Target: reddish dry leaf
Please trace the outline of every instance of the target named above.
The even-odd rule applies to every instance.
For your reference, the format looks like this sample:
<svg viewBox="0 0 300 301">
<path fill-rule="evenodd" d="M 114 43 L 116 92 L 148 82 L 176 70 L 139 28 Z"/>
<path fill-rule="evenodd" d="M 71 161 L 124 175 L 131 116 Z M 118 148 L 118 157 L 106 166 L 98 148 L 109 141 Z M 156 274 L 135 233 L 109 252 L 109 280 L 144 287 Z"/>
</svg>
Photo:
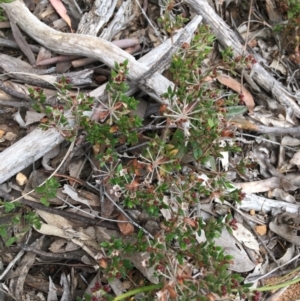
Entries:
<svg viewBox="0 0 300 301">
<path fill-rule="evenodd" d="M 110 132 L 111 133 L 115 133 L 119 131 L 119 126 L 115 125 L 111 126 L 109 133 Z"/>
<path fill-rule="evenodd" d="M 138 188 L 140 184 L 136 181 L 135 180 L 130 183 L 126 185 L 126 188 L 130 191 L 137 191 Z"/>
<path fill-rule="evenodd" d="M 230 88 L 236 92 L 243 95 L 243 100 L 249 110 L 250 114 L 252 114 L 255 104 L 252 96 L 250 92 L 237 81 L 231 77 L 226 75 L 219 75 L 217 78 L 218 81 L 222 84 Z"/>
<path fill-rule="evenodd" d="M 71 30 L 71 32 L 74 32 L 71 25 L 71 20 L 67 13 L 67 11 L 65 7 L 61 1 L 59 0 L 50 0 L 50 2 L 56 11 L 66 23 L 67 23 Z"/>
<path fill-rule="evenodd" d="M 194 220 L 190 218 L 186 217 L 184 217 L 184 222 L 194 228 L 197 228 L 198 226 L 197 222 Z"/>
<path fill-rule="evenodd" d="M 109 115 L 109 111 L 107 110 L 105 111 L 100 111 L 98 114 L 99 118 L 101 122 L 105 121 L 105 120 Z"/>
<path fill-rule="evenodd" d="M 125 235 L 130 235 L 134 233 L 134 226 L 130 223 L 125 223 L 122 221 L 128 221 L 127 217 L 121 213 L 120 213 L 118 217 L 118 220 L 123 222 L 119 223 L 118 222 L 118 226 L 121 232 Z"/>
<path fill-rule="evenodd" d="M 131 166 L 132 164 L 134 171 L 135 175 L 140 176 L 142 175 L 142 171 L 144 168 L 145 167 L 144 164 L 139 163 L 137 159 L 135 159 L 130 161 L 129 160 L 128 166 Z"/>
<path fill-rule="evenodd" d="M 207 293 L 209 294 L 206 294 L 206 297 L 211 301 L 215 301 L 216 300 L 215 296 L 211 293 Z"/>
<path fill-rule="evenodd" d="M 168 290 L 170 298 L 172 299 L 176 299 L 177 298 L 177 294 L 175 290 L 172 286 L 168 285 L 166 288 L 166 290 Z"/>
</svg>

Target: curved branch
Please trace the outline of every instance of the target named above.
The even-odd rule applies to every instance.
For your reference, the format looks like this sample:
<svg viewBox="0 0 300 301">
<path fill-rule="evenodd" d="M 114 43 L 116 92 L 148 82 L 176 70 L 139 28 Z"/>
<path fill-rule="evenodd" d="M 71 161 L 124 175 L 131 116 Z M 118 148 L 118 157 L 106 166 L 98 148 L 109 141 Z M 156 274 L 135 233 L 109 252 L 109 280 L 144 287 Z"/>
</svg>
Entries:
<svg viewBox="0 0 300 301">
<path fill-rule="evenodd" d="M 114 68 L 115 62 L 121 63 L 125 60 L 129 60 L 129 73 L 128 78 L 136 84 L 149 95 L 161 103 L 166 103 L 166 101 L 161 99 L 161 95 L 166 92 L 169 86 L 174 87 L 174 84 L 163 76 L 156 72 L 149 78 L 143 78 L 143 75 L 149 71 L 148 67 L 136 61 L 134 57 L 111 43 L 103 39 L 87 35 L 67 33 L 62 33 L 51 28 L 37 19 L 28 9 L 24 3 L 19 0 L 16 0 L 10 3 L 0 4 L 1 7 L 12 16 L 14 20 L 21 29 L 43 46 L 50 49 L 55 52 L 68 55 L 76 55 L 94 58 L 104 63 L 111 68 Z"/>
</svg>

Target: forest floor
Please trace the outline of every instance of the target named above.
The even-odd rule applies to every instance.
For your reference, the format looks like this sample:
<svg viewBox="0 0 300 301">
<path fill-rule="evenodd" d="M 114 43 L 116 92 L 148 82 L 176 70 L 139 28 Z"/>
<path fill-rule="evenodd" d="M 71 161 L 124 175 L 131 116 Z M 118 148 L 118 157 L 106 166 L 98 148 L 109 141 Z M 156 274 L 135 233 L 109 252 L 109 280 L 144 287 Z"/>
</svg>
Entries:
<svg viewBox="0 0 300 301">
<path fill-rule="evenodd" d="M 299 279 L 300 192 L 300 89 L 300 40 L 299 36 L 300 4 L 294 0 L 236 1 L 100 0 L 0 1 L 0 247 L 0 300 L 45 300 L 49 301 L 94 300 L 243 300 L 292 301 L 300 299 Z"/>
</svg>

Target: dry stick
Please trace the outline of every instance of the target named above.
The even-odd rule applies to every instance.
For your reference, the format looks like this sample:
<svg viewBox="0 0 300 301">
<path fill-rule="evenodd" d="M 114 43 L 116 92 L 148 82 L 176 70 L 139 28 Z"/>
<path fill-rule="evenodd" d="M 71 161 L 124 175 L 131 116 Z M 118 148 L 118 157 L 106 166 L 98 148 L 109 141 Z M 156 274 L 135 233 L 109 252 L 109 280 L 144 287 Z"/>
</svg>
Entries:
<svg viewBox="0 0 300 301">
<path fill-rule="evenodd" d="M 243 218 L 244 222 L 250 227 L 253 233 L 254 233 L 257 238 L 261 243 L 269 255 L 276 264 L 278 267 L 279 265 L 279 264 L 275 257 L 266 245 L 262 239 L 251 224 L 249 220 L 246 218 L 244 214 L 241 214 L 241 211 L 233 206 L 228 202 L 225 202 L 228 206 L 240 213 Z"/>
<path fill-rule="evenodd" d="M 258 276 L 255 276 L 249 277 L 249 281 L 258 281 L 264 278 L 265 278 L 273 273 L 279 269 L 289 264 L 300 257 L 300 254 L 298 254 L 295 256 L 287 262 L 283 263 L 282 265 L 278 266 L 269 272 L 263 275 L 256 277 Z"/>
<path fill-rule="evenodd" d="M 57 253 L 53 253 L 42 251 L 33 247 L 29 245 L 22 245 L 20 246 L 22 250 L 28 252 L 32 252 L 37 255 L 47 257 L 52 259 L 61 260 L 67 259 L 72 260 L 82 261 L 82 256 L 73 254 L 63 253 L 61 254 Z"/>
<path fill-rule="evenodd" d="M 9 95 L 18 99 L 25 100 L 31 102 L 32 100 L 29 96 L 23 93 L 16 91 L 16 90 L 9 87 L 3 84 L 3 83 L 0 79 L 0 89 L 5 92 Z"/>
<path fill-rule="evenodd" d="M 59 133 L 56 129 L 51 128 L 46 131 L 43 131 L 48 134 L 49 134 L 49 138 L 52 142 L 52 144 L 46 145 L 44 146 L 47 150 L 44 154 L 51 150 L 56 146 L 61 143 L 64 139 Z M 75 143 L 75 138 L 71 143 L 69 147 L 67 152 L 59 165 L 45 181 L 39 185 L 39 187 L 45 184 L 47 180 L 52 179 L 50 178 L 54 177 L 57 172 L 62 166 L 72 151 L 74 147 Z M 32 136 L 27 135 L 24 139 L 28 139 L 28 137 L 30 142 L 32 137 L 32 142 L 34 141 L 36 142 L 30 145 L 32 146 L 37 147 L 38 141 L 39 140 L 35 140 L 37 135 L 41 134 L 41 129 L 37 129 L 31 132 Z M 34 189 L 21 196 L 11 202 L 15 202 L 22 199 L 22 197 L 26 196 L 34 192 Z M 31 162 L 21 162 L 26 165 L 22 168 L 18 169 L 21 170 L 29 165 L 35 161 Z M 7 149 L 1 153 L 2 156 L 4 152 L 4 159 L 7 152 L 8 154 L 10 148 Z M 9 168 L 9 164 L 5 167 L 8 169 L 6 172 L 10 174 L 11 176 L 12 172 L 7 168 Z M 5 175 L 6 179 L 10 178 L 10 176 Z M 24 151 L 21 147 L 19 151 L 24 152 Z M 39 147 L 43 146 L 43 145 L 45 141 L 42 140 L 43 144 Z M 18 164 L 20 162 L 14 162 L 14 164 Z M 14 144 L 17 144 L 21 141 L 18 141 L 18 142 Z M 77 132 L 76 130 L 76 135 L 74 136 L 77 136 Z M 1 173 L 0 175 L 0 180 L 1 178 Z M 17 146 L 17 150 L 19 149 Z M 27 142 L 26 145 L 28 144 Z M 5 173 L 5 169 L 4 172 Z"/>
<path fill-rule="evenodd" d="M 236 126 L 238 129 L 252 131 L 258 132 L 263 134 L 267 134 L 276 136 L 291 135 L 296 136 L 300 136 L 300 126 L 296 127 L 287 128 L 275 127 L 270 127 L 262 125 L 258 125 L 251 122 L 238 116 L 232 118 L 228 121 L 233 125 Z"/>
<path fill-rule="evenodd" d="M 80 56 L 72 56 L 68 55 L 70 56 L 58 56 L 47 59 L 44 60 L 37 63 L 37 66 L 42 66 L 59 62 L 63 62 L 73 60 L 78 60 L 83 58 Z M 123 49 L 139 45 L 139 41 L 137 38 L 133 38 L 131 39 L 123 39 L 121 40 L 113 41 L 111 42 L 120 48 Z M 94 59 L 92 62 L 97 60 Z"/>
<path fill-rule="evenodd" d="M 184 2 L 194 9 L 197 14 L 202 15 L 204 20 L 211 28 L 216 36 L 218 40 L 223 46 L 227 47 L 231 47 L 235 57 L 242 55 L 244 46 L 240 43 L 238 38 L 236 35 L 228 26 L 215 12 L 212 7 L 208 4 L 206 0 L 184 0 Z M 259 63 L 255 63 L 252 68 L 251 75 L 254 79 L 262 88 L 271 93 L 281 103 L 287 106 L 292 108 L 296 116 L 300 118 L 300 109 L 298 105 L 295 101 L 296 97 L 288 92 L 279 82 L 274 79 L 272 75 L 267 72 Z M 257 55 L 255 54 L 257 61 L 264 61 Z M 249 53 L 251 49 L 247 48 Z"/>
<path fill-rule="evenodd" d="M 13 41 L 5 39 L 0 38 L 0 46 L 5 47 L 16 49 L 19 49 L 19 47 L 15 41 Z M 39 47 L 35 45 L 29 45 L 29 46 L 34 53 L 38 53 L 40 51 L 40 47 Z"/>
<path fill-rule="evenodd" d="M 127 218 L 129 223 L 131 223 L 139 229 L 143 231 L 146 234 L 152 239 L 154 239 L 154 238 L 150 232 L 149 232 L 138 224 L 132 220 L 132 218 L 117 204 L 106 191 L 104 191 L 104 195 L 113 203 L 115 207 L 119 209 L 122 214 Z"/>
<path fill-rule="evenodd" d="M 253 0 L 251 0 L 250 3 L 249 9 L 248 20 L 246 36 L 245 43 L 244 47 L 243 52 L 246 52 L 246 50 L 248 43 L 249 35 L 250 25 L 250 21 L 252 13 L 252 10 Z M 245 66 L 243 66 L 241 74 L 241 94 L 243 94 L 243 83 L 245 70 Z"/>
<path fill-rule="evenodd" d="M 96 216 L 99 220 L 93 219 L 90 217 L 83 216 L 76 213 L 59 210 L 51 207 L 47 207 L 40 203 L 28 200 L 27 200 L 23 198 L 19 201 L 21 203 L 32 208 L 44 211 L 49 213 L 58 215 L 67 218 L 65 219 L 70 219 L 79 221 L 89 225 L 93 225 L 102 226 L 106 228 L 114 230 L 118 230 L 118 228 L 111 222 L 118 222 L 112 220 L 106 221 L 105 218 L 100 218 L 102 217 Z"/>
<path fill-rule="evenodd" d="M 25 253 L 24 250 L 21 250 L 8 265 L 5 270 L 4 270 L 0 276 L 0 282 L 10 270 L 18 261 L 24 254 Z M 30 239 L 32 234 L 32 230 L 30 229 L 29 233 L 26 240 L 26 244 L 28 243 L 29 239 Z"/>
<path fill-rule="evenodd" d="M 10 13 L 14 20 L 20 27 L 24 31 L 35 40 L 39 42 L 42 45 L 60 54 L 73 55 L 79 55 L 87 57 L 95 58 L 103 62 L 111 68 L 115 68 L 115 63 L 122 63 L 126 60 L 128 60 L 129 71 L 128 78 L 139 86 L 144 91 L 153 98 L 162 103 L 167 103 L 167 101 L 162 99 L 161 95 L 167 91 L 168 87 L 174 88 L 174 84 L 157 72 L 150 78 L 140 83 L 139 79 L 147 72 L 150 71 L 148 67 L 136 61 L 134 57 L 119 48 L 113 44 L 103 39 L 87 35 L 64 33 L 54 30 L 38 20 L 28 9 L 24 3 L 19 0 L 16 0 L 12 2 L 0 5 L 4 10 Z"/>
</svg>

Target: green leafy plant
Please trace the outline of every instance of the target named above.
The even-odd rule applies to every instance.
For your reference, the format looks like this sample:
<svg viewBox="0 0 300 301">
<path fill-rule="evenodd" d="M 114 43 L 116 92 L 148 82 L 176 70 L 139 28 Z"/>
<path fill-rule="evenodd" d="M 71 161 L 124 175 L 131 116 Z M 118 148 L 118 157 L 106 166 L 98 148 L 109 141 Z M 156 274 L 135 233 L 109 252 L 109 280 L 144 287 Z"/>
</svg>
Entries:
<svg viewBox="0 0 300 301">
<path fill-rule="evenodd" d="M 47 126 L 55 126 L 67 137 L 73 137 L 79 131 L 86 133 L 86 138 L 93 147 L 100 146 L 96 158 L 99 162 L 100 169 L 96 181 L 111 189 L 104 194 L 117 200 L 122 208 L 144 210 L 151 218 L 159 221 L 161 229 L 154 237 L 142 228 L 129 243 L 125 238 L 113 238 L 101 244 L 104 254 L 99 263 L 102 274 L 107 278 L 108 284 L 115 278 L 125 279 L 133 267 L 132 262 L 124 256 L 138 253 L 149 255 L 140 263 L 146 268 L 152 268 L 159 283 L 151 286 L 147 281 L 122 296 L 113 297 L 107 286 L 97 283 L 85 300 L 120 300 L 138 293 L 142 300 L 152 300 L 165 294 L 177 300 L 208 300 L 211 293 L 226 297 L 232 293 L 248 293 L 248 288 L 242 285 L 243 278 L 229 269 L 234 257 L 225 254 L 223 249 L 215 244 L 214 239 L 222 234 L 222 227 L 235 228 L 236 224 L 230 215 L 223 217 L 204 220 L 198 213 L 201 199 L 238 202 L 244 197 L 239 190 L 234 190 L 219 164 L 224 152 L 235 152 L 240 150 L 239 146 L 228 140 L 235 136 L 226 119 L 226 114 L 233 114 L 244 112 L 238 105 L 241 99 L 239 95 L 226 93 L 223 88 L 211 83 L 218 75 L 217 66 L 203 68 L 203 63 L 211 52 L 215 38 L 207 26 L 200 26 L 191 43 L 184 43 L 172 60 L 170 68 L 175 88 L 169 88 L 162 97 L 165 102 L 153 118 L 153 125 L 146 127 L 140 118 L 132 113 L 137 107 L 139 101 L 126 95 L 127 90 L 126 77 L 128 73 L 128 60 L 121 64 L 116 64 L 106 88 L 107 102 L 99 101 L 99 105 L 92 115 L 93 99 L 87 95 L 80 94 L 72 95 L 70 91 L 70 82 L 63 78 L 57 86 L 60 104 L 53 108 L 47 107 L 44 92 L 38 89 L 30 90 L 30 95 L 34 99 L 36 110 L 47 113 L 48 119 Z M 41 194 L 41 202 L 45 205 L 49 205 L 49 199 L 55 195 L 58 184 L 53 178 L 35 190 Z M 229 48 L 223 52 L 223 60 L 229 69 L 239 65 L 252 65 L 253 58 L 242 58 L 237 62 L 232 59 Z M 166 8 L 166 15 L 162 22 L 171 31 L 182 25 L 183 17 L 172 19 L 166 16 L 172 11 L 171 6 Z M 129 149 L 139 148 L 139 152 L 132 156 L 126 155 L 126 160 L 119 159 L 121 153 L 119 149 L 124 146 Z M 68 115 L 74 116 L 75 124 L 70 124 Z M 237 164 L 236 168 L 242 171 L 243 167 Z"/>
<path fill-rule="evenodd" d="M 17 202 L 4 202 L 0 201 L 0 203 L 4 209 L 4 213 L 0 216 L 8 222 L 0 224 L 0 234 L 7 246 L 8 246 L 16 242 L 18 238 L 18 236 L 22 236 L 26 234 L 32 226 L 38 229 L 42 226 L 39 218 L 36 213 L 32 211 L 27 209 L 23 209 L 22 204 Z M 40 186 L 35 188 L 35 190 L 40 196 L 40 202 L 46 206 L 49 206 L 49 199 L 56 197 L 57 188 L 61 185 L 58 183 L 56 178 L 49 178 L 44 184 Z M 22 224 L 22 231 L 18 235 L 14 235 L 11 230 L 13 226 L 18 226 Z"/>
<path fill-rule="evenodd" d="M 60 186 L 60 185 L 55 177 L 53 177 L 48 179 L 47 179 L 44 184 L 35 188 L 35 190 L 39 195 L 40 193 L 40 202 L 44 205 L 48 207 L 50 205 L 49 200 L 56 197 L 57 190 Z"/>
<path fill-rule="evenodd" d="M 0 4 L 3 3 L 10 3 L 14 1 L 15 0 L 0 0 Z"/>
<path fill-rule="evenodd" d="M 293 55 L 296 53 L 296 56 L 298 56 L 300 42 L 299 44 L 299 35 L 300 13 L 300 5 L 299 1 L 295 0 L 286 0 L 282 1 L 278 1 L 277 5 L 285 21 L 279 24 L 274 24 L 273 31 L 281 41 L 281 50 Z M 298 62 L 297 58 L 290 57 L 291 60 Z"/>
<path fill-rule="evenodd" d="M 0 201 L 0 203 L 4 208 L 4 214 L 1 214 L 1 218 L 7 222 L 0 224 L 0 235 L 5 242 L 5 246 L 10 246 L 18 240 L 18 237 L 24 236 L 29 230 L 33 226 L 40 229 L 41 224 L 38 216 L 34 212 L 26 210 L 21 211 L 22 207 L 20 203 L 15 202 L 15 203 L 8 202 L 4 202 Z M 22 229 L 21 233 L 15 234 L 12 232 L 13 227 L 19 226 L 22 225 L 22 227 L 18 227 Z"/>
<path fill-rule="evenodd" d="M 135 108 L 136 102 L 124 94 L 128 90 L 126 85 L 127 63 L 116 65 L 108 85 L 108 103 L 102 103 L 100 123 L 84 117 L 81 124 L 87 132 L 88 139 L 93 144 L 99 142 L 105 145 L 103 152 L 98 156 L 102 167 L 100 180 L 112 186 L 110 193 L 119 199 L 125 208 L 136 208 L 146 211 L 150 217 L 160 219 L 163 232 L 155 237 L 147 237 L 141 230 L 134 241 L 127 243 L 124 239 L 116 238 L 101 244 L 106 256 L 101 261 L 100 266 L 103 273 L 108 279 L 126 277 L 126 272 L 132 268 L 130 262 L 120 258 L 120 252 L 124 254 L 149 253 L 149 258 L 141 263 L 146 267 L 153 267 L 161 284 L 141 287 L 122 296 L 114 298 L 102 292 L 101 297 L 93 296 L 95 300 L 118 300 L 138 293 L 142 293 L 142 300 L 154 300 L 154 289 L 158 295 L 167 294 L 178 300 L 207 300 L 210 292 L 223 296 L 235 292 L 244 293 L 249 291 L 241 285 L 242 277 L 230 271 L 229 266 L 235 258 L 224 254 L 224 250 L 213 242 L 219 236 L 224 226 L 235 227 L 235 223 L 229 219 L 210 219 L 205 221 L 199 216 L 189 216 L 188 209 L 197 209 L 201 198 L 217 198 L 221 200 L 239 201 L 244 196 L 238 191 L 232 191 L 232 186 L 225 178 L 225 173 L 217 171 L 217 160 L 222 158 L 222 151 L 239 151 L 239 146 L 227 143 L 223 138 L 224 130 L 229 131 L 225 117 L 228 107 L 235 105 L 240 101 L 237 95 L 224 98 L 221 106 L 217 101 L 223 94 L 222 89 L 211 89 L 205 78 L 218 76 L 215 67 L 202 71 L 200 67 L 209 54 L 215 38 L 205 26 L 199 28 L 191 44 L 185 43 L 173 58 L 170 68 L 176 88 L 168 90 L 163 96 L 167 103 L 159 109 L 160 115 L 155 117 L 161 123 L 155 132 L 148 135 L 148 142 L 139 155 L 125 164 L 117 158 L 115 148 L 125 142 L 129 147 L 138 142 L 138 132 L 142 122 L 136 119 L 132 120 L 129 111 Z M 199 275 L 195 277 L 189 271 L 189 265 L 199 268 Z M 184 163 L 183 158 L 189 154 L 195 165 Z M 198 239 L 205 233 L 206 239 L 202 241 Z"/>
</svg>

